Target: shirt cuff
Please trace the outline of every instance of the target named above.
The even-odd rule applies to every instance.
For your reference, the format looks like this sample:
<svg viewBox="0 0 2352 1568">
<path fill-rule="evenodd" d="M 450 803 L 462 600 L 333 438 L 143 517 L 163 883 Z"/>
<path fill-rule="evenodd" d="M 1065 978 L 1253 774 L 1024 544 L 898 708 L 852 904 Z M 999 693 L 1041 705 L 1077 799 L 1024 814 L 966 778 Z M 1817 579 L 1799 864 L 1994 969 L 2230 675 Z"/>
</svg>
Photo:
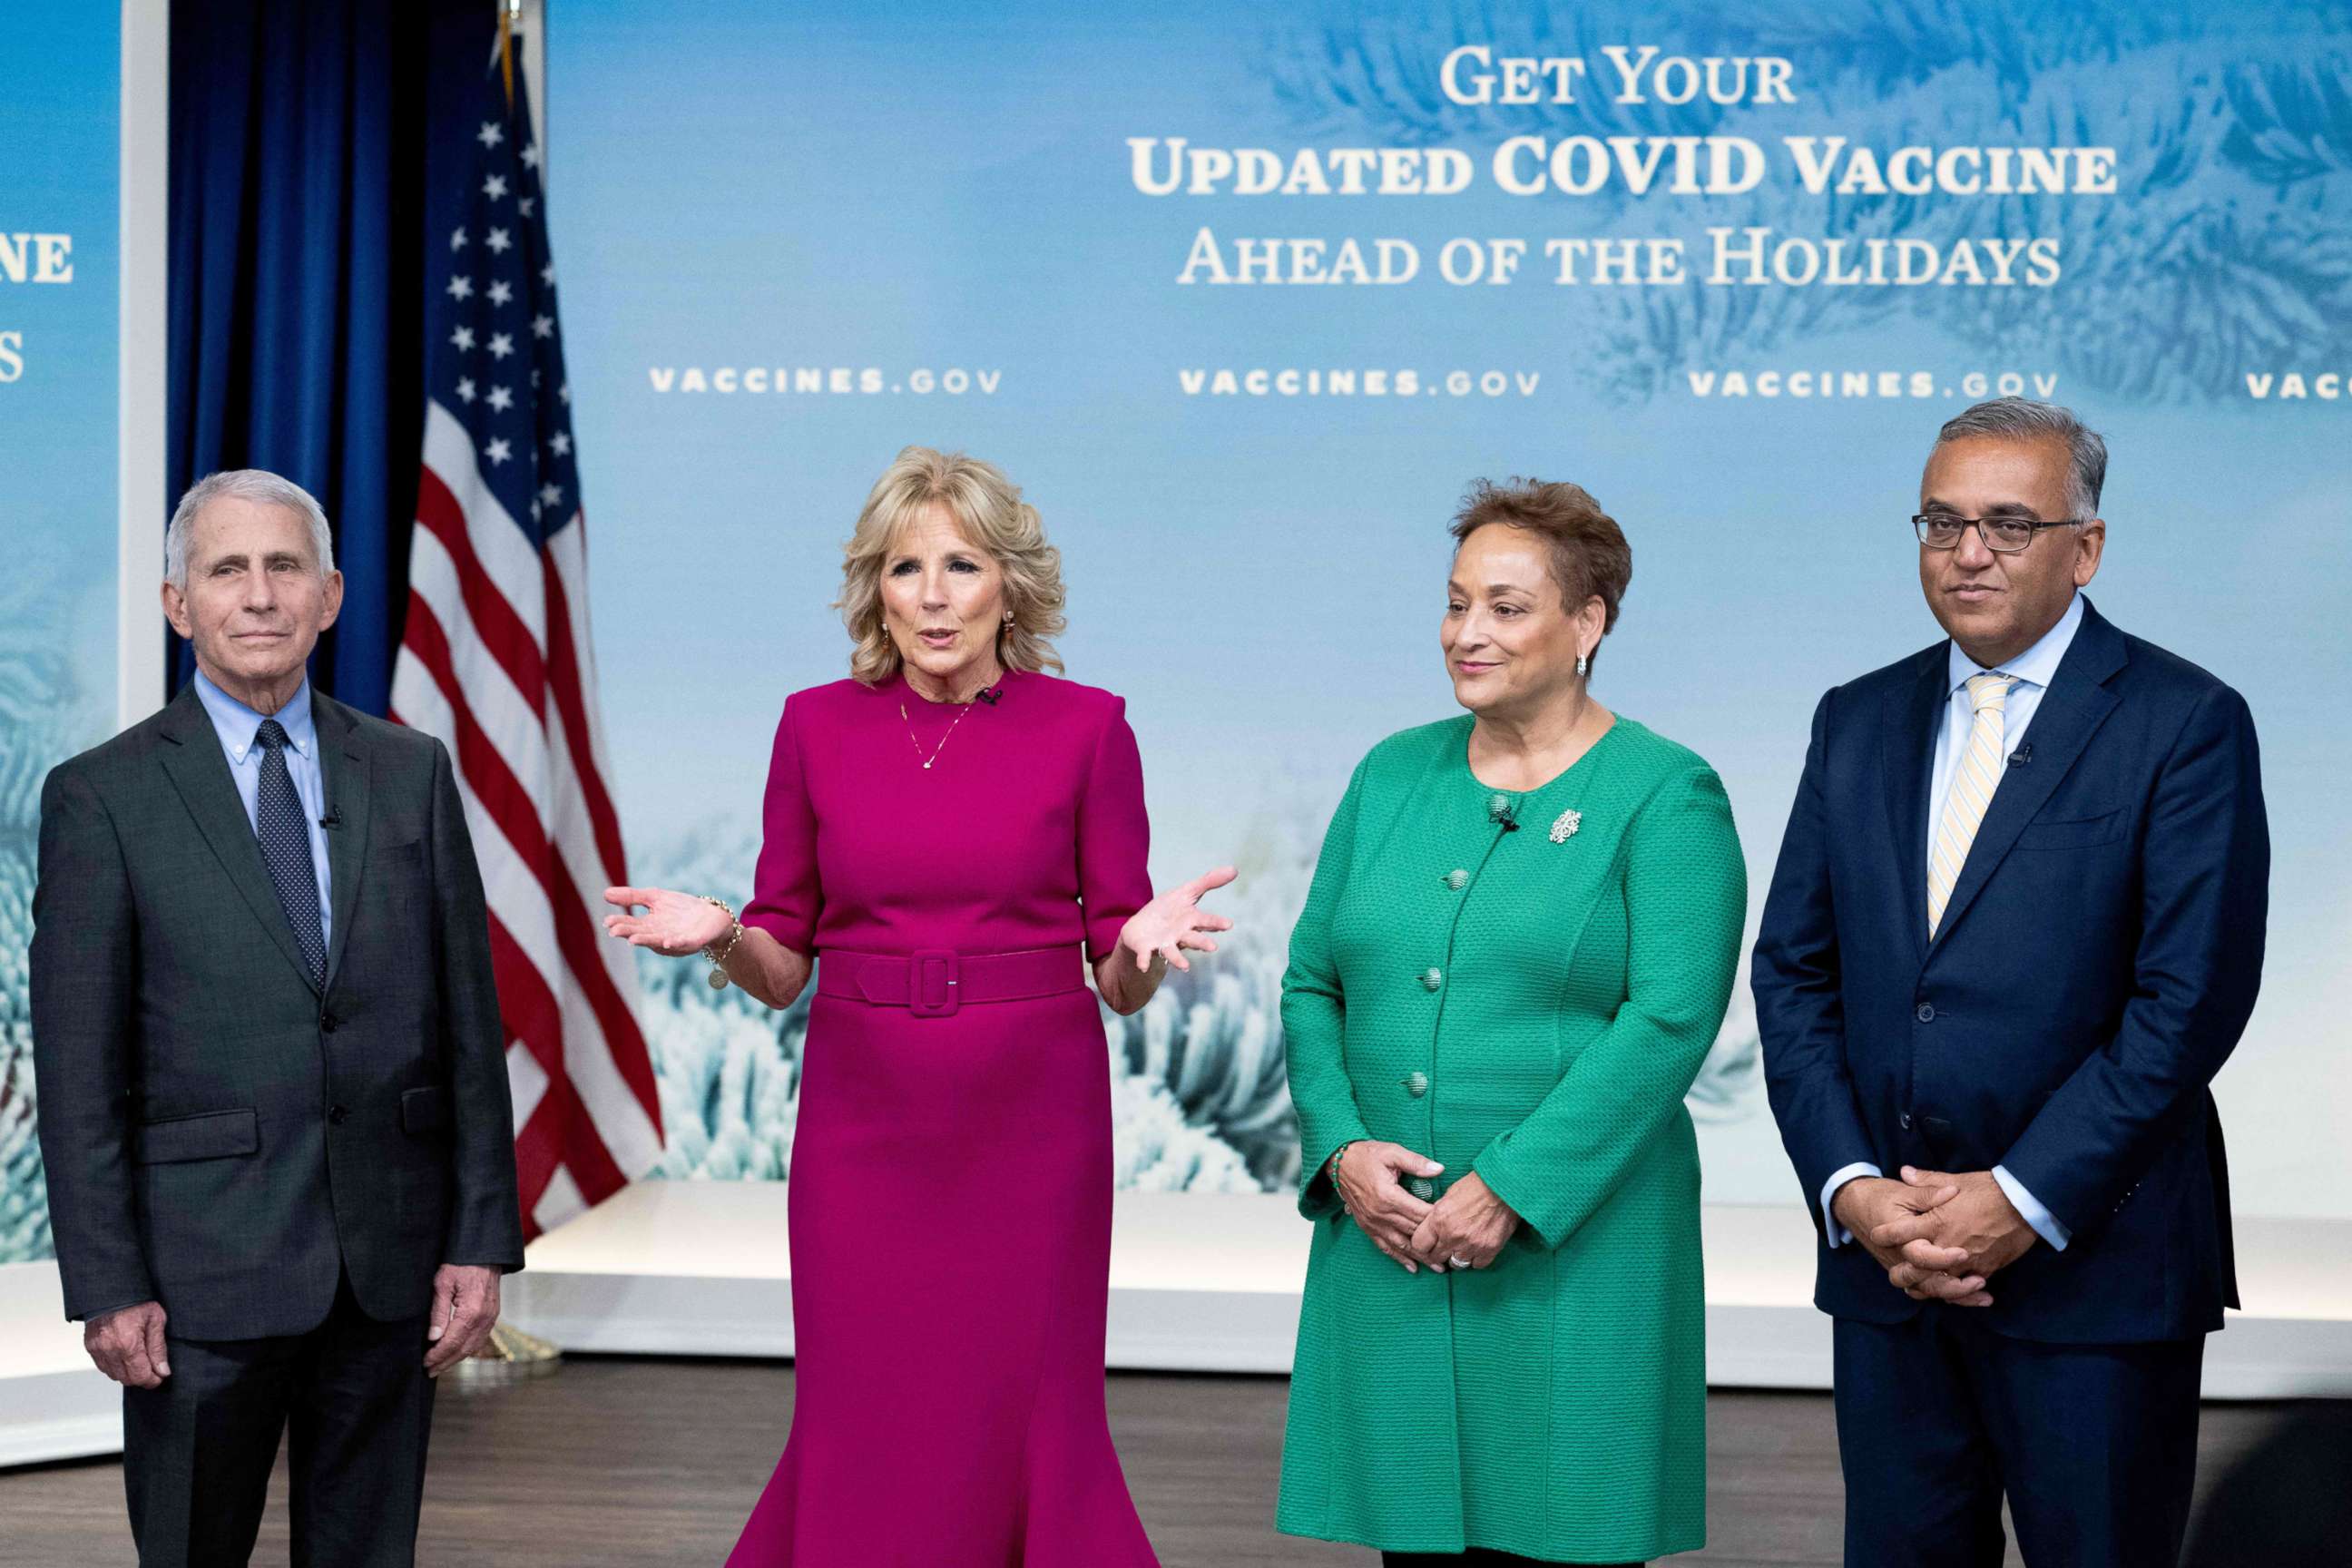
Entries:
<svg viewBox="0 0 2352 1568">
<path fill-rule="evenodd" d="M 1884 1177 L 1883 1169 L 1869 1162 L 1856 1162 L 1841 1168 L 1831 1175 L 1821 1191 L 1820 1201 L 1823 1222 L 1823 1233 L 1828 1247 L 1834 1248 L 1851 1239 L 1851 1232 L 1835 1219 L 1832 1207 L 1835 1193 L 1850 1181 L 1863 1177 Z"/>
<path fill-rule="evenodd" d="M 2063 1251 L 2071 1240 L 2071 1231 L 2043 1205 L 2004 1166 L 1995 1165 L 1991 1173 L 2013 1206 L 2037 1235 L 2055 1250 Z"/>
</svg>

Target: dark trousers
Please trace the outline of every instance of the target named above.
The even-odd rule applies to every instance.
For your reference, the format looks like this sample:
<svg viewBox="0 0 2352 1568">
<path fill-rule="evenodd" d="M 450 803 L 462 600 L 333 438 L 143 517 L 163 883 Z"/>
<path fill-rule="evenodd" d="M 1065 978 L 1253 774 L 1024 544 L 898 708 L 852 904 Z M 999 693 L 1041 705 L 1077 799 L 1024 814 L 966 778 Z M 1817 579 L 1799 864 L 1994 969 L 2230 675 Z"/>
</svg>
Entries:
<svg viewBox="0 0 2352 1568">
<path fill-rule="evenodd" d="M 1382 1568 L 1509 1568 L 1516 1564 L 1541 1564 L 1547 1560 L 1530 1559 L 1486 1548 L 1473 1548 L 1460 1553 L 1436 1553 L 1381 1552 Z M 1595 1568 L 1644 1568 L 1640 1563 L 1617 1565 L 1595 1565 Z"/>
<path fill-rule="evenodd" d="M 1908 1322 L 1889 1327 L 1841 1319 L 1834 1323 L 1834 1404 L 1847 1495 L 1844 1560 L 1850 1568 L 1999 1568 L 2005 1546 L 2000 1508 L 2005 1491 L 2028 1568 L 2170 1568 L 2180 1553 L 2194 1477 L 2203 1340 L 2116 1345 L 2070 1345 L 2010 1340 L 1968 1309 L 1931 1305 Z"/>
<path fill-rule="evenodd" d="M 156 1390 L 126 1388 L 124 1476 L 141 1568 L 242 1568 L 251 1556 L 280 1438 L 289 1429 L 292 1568 L 408 1568 L 413 1563 L 435 1385 L 424 1372 L 426 1318 L 381 1323 L 361 1311 L 345 1280 L 325 1321 L 301 1336 L 199 1342 L 166 1333 L 172 1375 Z"/>
</svg>

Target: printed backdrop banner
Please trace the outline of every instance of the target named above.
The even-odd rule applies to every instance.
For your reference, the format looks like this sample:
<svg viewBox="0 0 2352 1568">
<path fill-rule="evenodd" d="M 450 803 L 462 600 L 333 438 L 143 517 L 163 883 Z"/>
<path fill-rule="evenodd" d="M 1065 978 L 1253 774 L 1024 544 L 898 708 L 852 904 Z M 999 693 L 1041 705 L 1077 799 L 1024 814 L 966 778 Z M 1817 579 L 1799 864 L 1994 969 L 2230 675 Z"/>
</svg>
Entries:
<svg viewBox="0 0 2352 1568">
<path fill-rule="evenodd" d="M 837 554 L 868 485 L 905 443 L 966 449 L 1002 464 L 1040 509 L 1066 562 L 1070 676 L 1125 693 L 1144 749 L 1160 884 L 1233 859 L 1235 938 L 1134 1020 L 1107 1019 L 1124 1184 L 1219 1191 L 1286 1185 L 1298 1159 L 1283 1075 L 1276 981 L 1324 819 L 1356 759 L 1384 733 L 1456 712 L 1437 649 L 1449 515 L 1469 479 L 1521 474 L 1582 483 L 1625 525 L 1637 569 L 1596 695 L 1707 756 L 1728 782 L 1756 889 L 1766 883 L 1822 690 L 1933 642 L 1907 518 L 1937 426 L 1976 398 L 2016 392 L 2075 406 L 2112 444 L 2101 610 L 2239 687 L 2260 722 L 2277 851 L 2266 990 L 2251 1032 L 2218 1086 L 2246 1214 L 2348 1215 L 2340 1130 L 2352 1105 L 2341 958 L 2347 933 L 2347 503 L 2352 497 L 2352 27 L 2337 6 L 2011 3 L 1537 6 L 905 5 L 564 0 L 550 40 L 551 196 L 590 515 L 610 735 L 633 863 L 653 880 L 740 899 L 748 893 L 772 725 L 787 691 L 845 675 Z M 645 960 L 673 1176 L 786 1177 L 803 1022 L 705 989 L 698 965 Z M 1765 1108 L 1745 986 L 1695 1093 L 1712 1198 L 1799 1202 Z"/>
<path fill-rule="evenodd" d="M 49 766 L 110 734 L 117 710 L 118 219 L 121 38 L 116 7 L 14 6 L 0 31 L 0 1265 L 49 1257 L 52 1249 L 35 1122 L 36 1102 L 26 979 L 40 786 Z"/>
</svg>

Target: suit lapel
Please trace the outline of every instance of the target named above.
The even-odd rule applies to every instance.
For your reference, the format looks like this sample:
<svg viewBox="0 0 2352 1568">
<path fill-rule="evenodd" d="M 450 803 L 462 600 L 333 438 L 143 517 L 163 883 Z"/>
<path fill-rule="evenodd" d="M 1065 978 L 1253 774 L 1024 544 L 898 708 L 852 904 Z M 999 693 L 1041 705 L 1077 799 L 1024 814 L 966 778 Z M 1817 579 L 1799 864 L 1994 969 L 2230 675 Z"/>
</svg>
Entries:
<svg viewBox="0 0 2352 1568">
<path fill-rule="evenodd" d="M 192 683 L 166 709 L 160 732 L 169 744 L 161 751 L 163 768 L 238 893 L 306 984 L 317 989 L 268 874 L 252 823 L 247 816 L 215 730 Z"/>
<path fill-rule="evenodd" d="M 1926 893 L 1927 816 L 1936 729 L 1942 722 L 1948 669 L 1947 645 L 1940 643 L 1916 656 L 1916 669 L 1910 682 L 1888 691 L 1882 718 L 1886 796 L 1898 860 L 1906 924 L 1916 954 L 1924 957 L 1927 942 Z"/>
<path fill-rule="evenodd" d="M 2024 740 L 2031 749 L 2028 765 L 2006 767 L 1964 863 L 1937 931 L 1937 943 L 1946 940 L 2020 836 L 2067 775 L 2084 748 L 2121 700 L 2104 684 L 2128 661 L 2122 636 L 2084 601 L 2084 621 L 2033 716 Z"/>
<path fill-rule="evenodd" d="M 371 818 L 372 754 L 351 711 L 313 690 L 312 704 L 319 732 L 325 799 L 331 816 L 341 824 L 328 832 L 332 934 L 327 966 L 329 988 L 336 979 L 355 915 L 361 868 L 364 861 Z"/>
</svg>

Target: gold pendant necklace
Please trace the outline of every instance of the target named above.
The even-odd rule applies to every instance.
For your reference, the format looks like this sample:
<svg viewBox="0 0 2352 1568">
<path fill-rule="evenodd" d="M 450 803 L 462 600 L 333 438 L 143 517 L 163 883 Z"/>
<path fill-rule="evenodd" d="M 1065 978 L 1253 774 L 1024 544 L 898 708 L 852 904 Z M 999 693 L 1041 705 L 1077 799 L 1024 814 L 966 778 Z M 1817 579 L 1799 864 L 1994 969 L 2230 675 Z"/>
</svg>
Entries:
<svg viewBox="0 0 2352 1568">
<path fill-rule="evenodd" d="M 961 721 L 995 682 L 985 683 L 964 701 L 938 744 L 926 759 L 905 701 L 899 703 L 901 718 L 908 727 L 910 742 L 924 771 L 930 771 Z M 1001 668 L 995 681 L 1000 683 L 1005 677 Z"/>
<path fill-rule="evenodd" d="M 963 717 L 969 713 L 973 704 L 967 701 L 957 714 L 940 741 L 929 756 L 920 762 L 923 771 L 930 770 Z M 899 709 L 902 719 L 908 725 L 910 741 L 919 758 L 923 758 L 923 752 L 905 704 L 901 702 Z"/>
</svg>

